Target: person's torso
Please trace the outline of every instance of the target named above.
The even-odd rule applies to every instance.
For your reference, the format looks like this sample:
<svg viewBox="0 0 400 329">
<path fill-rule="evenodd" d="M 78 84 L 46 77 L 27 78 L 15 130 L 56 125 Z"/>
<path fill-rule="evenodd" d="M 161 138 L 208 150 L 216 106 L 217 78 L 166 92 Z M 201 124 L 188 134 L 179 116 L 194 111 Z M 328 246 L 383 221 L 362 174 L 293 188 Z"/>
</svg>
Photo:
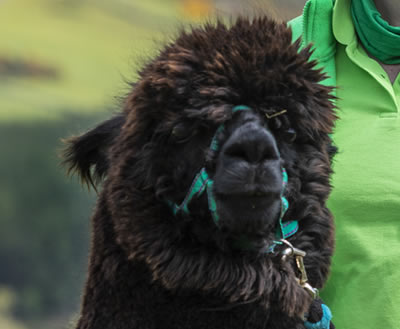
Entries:
<svg viewBox="0 0 400 329">
<path fill-rule="evenodd" d="M 380 65 L 368 57 L 360 45 L 349 45 L 346 54 L 346 46 L 337 43 L 336 61 L 338 108 L 339 117 L 333 138 L 340 151 L 334 161 L 333 189 L 328 205 L 334 214 L 336 227 L 336 249 L 333 261 L 331 277 L 323 294 L 325 300 L 332 310 L 337 328 L 398 328 L 400 321 L 400 266 L 398 262 L 400 255 L 400 114 L 400 77 L 391 85 L 389 78 Z"/>
</svg>

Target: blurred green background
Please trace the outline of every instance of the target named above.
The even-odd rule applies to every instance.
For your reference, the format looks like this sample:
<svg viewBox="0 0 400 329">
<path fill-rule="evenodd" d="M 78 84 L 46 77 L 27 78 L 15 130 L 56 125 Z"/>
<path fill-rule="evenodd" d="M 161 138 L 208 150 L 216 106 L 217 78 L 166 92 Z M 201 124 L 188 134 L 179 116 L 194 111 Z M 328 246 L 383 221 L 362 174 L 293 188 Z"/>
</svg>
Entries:
<svg viewBox="0 0 400 329">
<path fill-rule="evenodd" d="M 118 110 L 120 98 L 129 91 L 127 81 L 135 81 L 135 71 L 153 56 L 164 43 L 176 34 L 177 28 L 187 24 L 197 24 L 216 15 L 230 17 L 240 14 L 252 15 L 261 12 L 267 12 L 281 20 L 292 18 L 300 13 L 305 1 L 300 0 L 56 0 L 0 0 L 0 237 L 0 329 L 46 329 L 71 328 L 76 319 L 86 272 L 89 240 L 89 220 L 96 196 L 82 188 L 76 178 L 67 178 L 60 164 L 59 152 L 62 147 L 61 138 L 82 132 Z"/>
</svg>

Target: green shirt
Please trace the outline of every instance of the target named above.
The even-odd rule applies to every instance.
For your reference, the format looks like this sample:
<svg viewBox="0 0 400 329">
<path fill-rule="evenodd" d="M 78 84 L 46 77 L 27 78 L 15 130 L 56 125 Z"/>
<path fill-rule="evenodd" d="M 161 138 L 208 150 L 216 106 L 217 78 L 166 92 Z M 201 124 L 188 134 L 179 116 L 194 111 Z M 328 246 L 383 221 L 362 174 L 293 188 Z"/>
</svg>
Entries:
<svg viewBox="0 0 400 329">
<path fill-rule="evenodd" d="M 335 143 L 339 148 L 339 152 L 334 161 L 333 190 L 327 206 L 333 211 L 336 224 L 336 247 L 330 279 L 322 295 L 323 299 L 331 309 L 333 314 L 333 321 L 338 329 L 345 328 L 371 328 L 400 329 L 400 124 L 400 75 L 392 85 L 386 73 L 379 64 L 368 56 L 357 40 L 350 13 L 350 0 L 337 0 L 333 12 L 333 33 L 337 42 L 336 53 L 336 75 L 339 117 L 333 137 Z"/>
<path fill-rule="evenodd" d="M 302 35 L 302 47 L 312 41 L 315 49 L 314 56 L 330 77 L 323 82 L 328 85 L 337 85 L 338 109 L 339 118 L 332 138 L 340 150 L 334 161 L 333 189 L 328 205 L 335 217 L 336 227 L 336 250 L 333 260 L 331 276 L 322 294 L 323 299 L 333 312 L 333 321 L 338 329 L 381 329 L 400 329 L 400 220 L 400 115 L 400 76 L 392 86 L 386 73 L 377 62 L 370 58 L 358 42 L 354 29 L 350 13 L 350 0 L 336 0 L 334 8 L 332 0 L 308 0 L 302 15 L 288 23 L 293 29 L 293 40 Z"/>
</svg>

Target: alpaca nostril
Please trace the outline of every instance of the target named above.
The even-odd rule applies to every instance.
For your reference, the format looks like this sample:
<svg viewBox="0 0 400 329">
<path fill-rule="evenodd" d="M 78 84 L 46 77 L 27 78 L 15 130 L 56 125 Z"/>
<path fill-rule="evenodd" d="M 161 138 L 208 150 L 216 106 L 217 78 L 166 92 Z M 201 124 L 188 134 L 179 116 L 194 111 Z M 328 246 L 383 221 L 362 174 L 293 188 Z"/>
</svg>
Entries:
<svg viewBox="0 0 400 329">
<path fill-rule="evenodd" d="M 235 131 L 227 142 L 224 152 L 224 154 L 230 157 L 250 163 L 260 163 L 266 161 L 279 159 L 279 152 L 274 138 L 272 134 L 268 132 L 265 128 L 257 127 L 258 128 L 245 131 L 244 132 L 239 129 Z"/>
<path fill-rule="evenodd" d="M 248 154 L 245 149 L 245 148 L 239 146 L 241 145 L 232 145 L 232 147 L 227 149 L 225 153 L 227 155 L 233 158 L 242 159 L 243 159 L 247 162 L 251 162 L 251 160 L 248 155 Z"/>
</svg>

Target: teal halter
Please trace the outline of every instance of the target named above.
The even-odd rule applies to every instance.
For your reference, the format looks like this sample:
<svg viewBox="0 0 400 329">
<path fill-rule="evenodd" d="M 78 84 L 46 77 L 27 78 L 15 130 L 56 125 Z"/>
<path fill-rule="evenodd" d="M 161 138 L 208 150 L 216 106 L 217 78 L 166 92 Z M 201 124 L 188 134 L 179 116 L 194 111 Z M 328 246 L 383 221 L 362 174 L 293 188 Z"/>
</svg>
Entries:
<svg viewBox="0 0 400 329">
<path fill-rule="evenodd" d="M 219 226 L 219 216 L 217 210 L 217 206 L 213 192 L 213 186 L 214 182 L 208 175 L 206 168 L 203 167 L 195 177 L 184 199 L 180 205 L 178 205 L 167 199 L 167 203 L 171 208 L 174 215 L 176 215 L 180 212 L 190 215 L 188 205 L 194 197 L 199 198 L 205 191 L 207 192 L 208 206 L 209 210 L 216 225 Z M 288 182 L 288 176 L 285 168 L 282 168 L 282 173 L 283 183 L 281 197 L 281 212 L 279 222 L 279 226 L 277 229 L 276 236 L 277 240 L 281 239 L 285 239 L 295 234 L 298 230 L 298 221 L 287 221 L 283 222 L 282 220 L 289 207 L 289 201 L 283 196 Z M 218 140 L 217 137 L 225 128 L 223 124 L 221 124 L 214 135 L 210 145 L 210 149 L 215 152 L 219 150 Z M 248 106 L 240 105 L 232 108 L 232 113 L 243 111 L 251 110 Z M 276 244 L 280 244 L 276 240 L 273 245 L 269 247 L 269 251 L 272 252 Z"/>
</svg>

